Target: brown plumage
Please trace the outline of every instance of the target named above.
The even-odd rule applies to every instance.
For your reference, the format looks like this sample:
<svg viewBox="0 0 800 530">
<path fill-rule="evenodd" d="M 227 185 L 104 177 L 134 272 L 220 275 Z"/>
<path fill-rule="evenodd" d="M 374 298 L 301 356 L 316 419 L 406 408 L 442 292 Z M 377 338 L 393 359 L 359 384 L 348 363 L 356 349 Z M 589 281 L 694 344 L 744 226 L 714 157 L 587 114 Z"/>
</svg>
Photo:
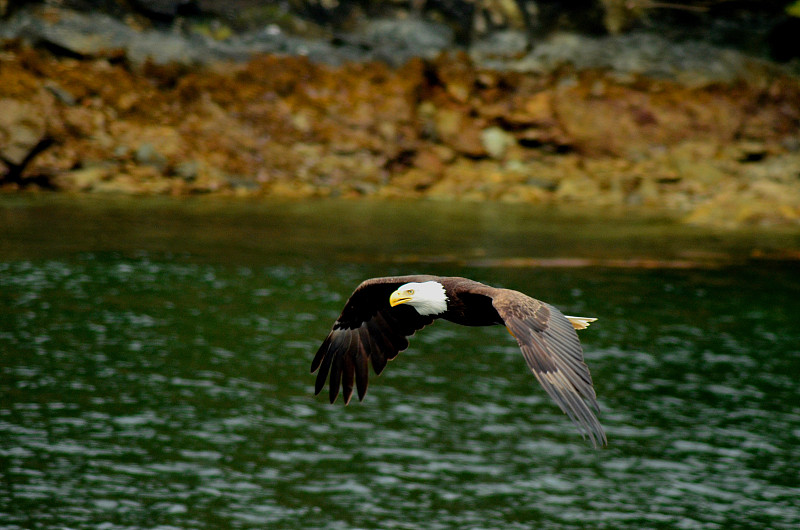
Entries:
<svg viewBox="0 0 800 530">
<path fill-rule="evenodd" d="M 606 436 L 592 409 L 599 410 L 589 370 L 583 359 L 582 349 L 575 330 L 584 328 L 595 319 L 565 316 L 555 307 L 516 291 L 491 287 L 466 278 L 416 275 L 368 279 L 356 288 L 312 361 L 311 372 L 318 371 L 314 393 L 320 394 L 330 374 L 329 397 L 332 404 L 342 388 L 345 404 L 350 402 L 355 384 L 360 401 L 365 396 L 368 383 L 368 364 L 370 360 L 376 374 L 381 374 L 387 363 L 408 347 L 408 336 L 439 318 L 467 326 L 505 325 L 518 342 L 524 358 L 532 372 L 547 392 L 595 446 L 606 444 Z"/>
</svg>

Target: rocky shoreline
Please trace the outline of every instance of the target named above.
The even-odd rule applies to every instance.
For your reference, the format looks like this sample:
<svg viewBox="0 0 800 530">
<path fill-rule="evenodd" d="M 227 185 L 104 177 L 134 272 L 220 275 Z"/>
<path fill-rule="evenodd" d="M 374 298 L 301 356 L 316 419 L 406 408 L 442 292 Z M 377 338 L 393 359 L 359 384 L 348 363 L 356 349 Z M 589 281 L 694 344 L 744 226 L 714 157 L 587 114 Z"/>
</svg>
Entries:
<svg viewBox="0 0 800 530">
<path fill-rule="evenodd" d="M 141 30 L 102 15 L 48 8 L 20 11 L 0 24 L 0 184 L 4 191 L 46 189 L 74 192 L 186 195 L 208 193 L 249 196 L 425 198 L 583 205 L 604 208 L 651 208 L 697 224 L 727 227 L 750 225 L 800 225 L 800 80 L 790 68 L 702 43 L 672 43 L 656 35 L 641 33 L 593 38 L 559 33 L 527 51 L 515 32 L 500 32 L 461 51 L 452 51 L 452 35 L 428 21 L 376 21 L 352 39 L 313 39 L 288 36 L 272 27 L 223 39 L 151 29 Z"/>
</svg>

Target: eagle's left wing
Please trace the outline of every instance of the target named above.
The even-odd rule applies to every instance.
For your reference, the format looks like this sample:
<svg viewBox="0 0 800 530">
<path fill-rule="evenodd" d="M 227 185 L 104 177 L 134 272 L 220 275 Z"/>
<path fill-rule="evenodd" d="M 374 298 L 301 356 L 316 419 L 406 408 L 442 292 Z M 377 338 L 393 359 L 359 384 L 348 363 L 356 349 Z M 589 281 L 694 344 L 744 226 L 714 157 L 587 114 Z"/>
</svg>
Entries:
<svg viewBox="0 0 800 530">
<path fill-rule="evenodd" d="M 583 353 L 575 328 L 569 319 L 553 306 L 515 291 L 499 289 L 493 292 L 493 305 L 518 343 L 529 367 L 537 379 L 547 392 L 578 427 L 583 434 L 588 435 L 594 446 L 606 444 L 606 435 L 592 409 L 600 411 L 590 373 L 583 359 Z"/>
</svg>

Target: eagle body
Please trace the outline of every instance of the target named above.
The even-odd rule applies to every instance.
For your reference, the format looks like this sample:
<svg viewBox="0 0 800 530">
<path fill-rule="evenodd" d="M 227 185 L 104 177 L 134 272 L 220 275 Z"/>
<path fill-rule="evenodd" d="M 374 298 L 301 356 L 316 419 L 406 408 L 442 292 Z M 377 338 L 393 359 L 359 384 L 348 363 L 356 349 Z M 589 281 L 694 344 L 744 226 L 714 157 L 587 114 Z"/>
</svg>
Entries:
<svg viewBox="0 0 800 530">
<path fill-rule="evenodd" d="M 503 324 L 503 320 L 492 303 L 492 292 L 498 293 L 503 290 L 494 288 L 466 278 L 454 277 L 446 277 L 431 281 L 436 281 L 442 285 L 446 294 L 447 310 L 438 317 L 460 325 L 469 326 L 486 326 Z"/>
<path fill-rule="evenodd" d="M 355 386 L 360 400 L 365 396 L 368 382 L 368 365 L 371 361 L 374 372 L 379 376 L 387 363 L 408 347 L 408 337 L 439 318 L 464 326 L 504 325 L 517 341 L 527 365 L 547 392 L 595 446 L 606 443 L 605 434 L 592 409 L 599 410 L 589 370 L 584 362 L 582 349 L 575 330 L 586 328 L 593 318 L 567 317 L 554 307 L 517 291 L 492 287 L 467 278 L 424 275 L 372 278 L 363 282 L 355 289 L 312 361 L 311 372 L 319 370 L 314 391 L 319 395 L 329 377 L 329 397 L 332 404 L 342 388 L 345 404 L 349 403 Z"/>
</svg>

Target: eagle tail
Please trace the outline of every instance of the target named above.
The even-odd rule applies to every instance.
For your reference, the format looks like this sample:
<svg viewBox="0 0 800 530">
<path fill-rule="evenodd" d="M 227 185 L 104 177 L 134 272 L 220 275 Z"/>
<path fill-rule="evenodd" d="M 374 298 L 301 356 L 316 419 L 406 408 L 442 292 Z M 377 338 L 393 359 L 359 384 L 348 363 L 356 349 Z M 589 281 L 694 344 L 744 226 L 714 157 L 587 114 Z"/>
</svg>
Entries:
<svg viewBox="0 0 800 530">
<path fill-rule="evenodd" d="M 570 322 L 576 330 L 580 330 L 585 329 L 593 322 L 597 320 L 597 318 L 568 316 L 565 315 Z"/>
</svg>

